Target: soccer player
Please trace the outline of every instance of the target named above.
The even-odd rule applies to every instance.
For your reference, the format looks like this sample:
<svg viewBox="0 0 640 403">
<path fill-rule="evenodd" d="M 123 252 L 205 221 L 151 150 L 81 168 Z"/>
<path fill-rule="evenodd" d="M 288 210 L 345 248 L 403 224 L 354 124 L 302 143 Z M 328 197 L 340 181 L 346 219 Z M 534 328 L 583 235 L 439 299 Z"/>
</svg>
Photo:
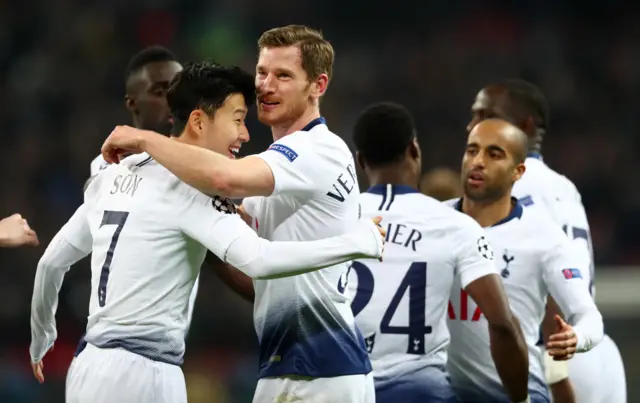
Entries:
<svg viewBox="0 0 640 403">
<path fill-rule="evenodd" d="M 170 135 L 173 125 L 173 121 L 166 98 L 166 94 L 169 83 L 178 72 L 182 70 L 182 66 L 171 51 L 161 46 L 150 46 L 140 51 L 131 58 L 128 64 L 125 75 L 125 106 L 131 115 L 133 126 L 145 130 L 152 130 L 165 135 Z M 90 164 L 90 180 L 101 171 L 109 166 L 100 153 Z"/>
<path fill-rule="evenodd" d="M 332 46 L 319 32 L 304 26 L 292 25 L 266 31 L 259 39 L 259 56 L 255 78 L 258 95 L 258 119 L 271 127 L 274 143 L 263 153 L 234 161 L 203 149 L 185 146 L 171 147 L 170 141 L 156 134 L 125 127 L 117 127 L 102 147 L 106 161 L 115 162 L 122 151 L 147 152 L 185 182 L 205 193 L 245 198 L 242 208 L 256 225 L 259 235 L 271 240 L 312 240 L 343 233 L 354 225 L 359 215 L 359 193 L 353 157 L 346 143 L 329 129 L 320 114 L 319 101 L 327 89 L 332 72 L 334 53 Z M 255 294 L 254 323 L 260 342 L 260 377 L 254 397 L 254 402 L 293 399 L 312 402 L 320 397 L 326 401 L 359 402 L 373 401 L 374 390 L 370 364 L 363 339 L 356 327 L 347 296 L 343 293 L 348 264 L 341 264 L 321 271 L 283 279 L 254 281 Z"/>
<path fill-rule="evenodd" d="M 173 121 L 166 98 L 169 83 L 173 78 L 184 67 L 178 62 L 174 53 L 162 46 L 151 46 L 141 50 L 131 58 L 126 69 L 125 78 L 125 106 L 130 113 L 133 125 L 138 128 L 155 131 L 168 136 L 171 132 L 173 125 Z M 93 178 L 108 166 L 108 165 L 100 153 L 90 164 L 90 176 L 85 184 L 85 190 Z M 188 318 L 190 324 L 199 286 L 199 276 L 195 283 L 189 304 Z M 84 346 L 84 340 L 80 340 L 79 350 Z M 216 266 L 216 274 L 221 273 Z"/>
<path fill-rule="evenodd" d="M 14 214 L 5 218 L 0 221 L 0 247 L 7 248 L 13 248 L 27 245 L 34 246 L 38 246 L 39 243 L 36 232 L 31 229 L 26 219 L 22 218 L 21 214 Z"/>
<path fill-rule="evenodd" d="M 441 201 L 449 200 L 461 196 L 462 192 L 459 179 L 459 174 L 450 168 L 444 167 L 437 167 L 425 173 L 420 181 L 419 189 L 422 193 L 435 199 Z"/>
<path fill-rule="evenodd" d="M 520 128 L 529 138 L 529 150 L 525 161 L 526 173 L 513 187 L 513 196 L 519 199 L 524 207 L 542 211 L 561 227 L 585 257 L 591 259 L 590 292 L 595 294 L 593 254 L 588 221 L 578 190 L 569 179 L 553 170 L 544 163 L 541 152 L 542 142 L 549 128 L 549 106 L 544 96 L 536 86 L 523 80 L 511 79 L 486 86 L 477 95 L 472 108 L 472 119 L 468 126 L 468 130 L 484 119 L 494 117 L 505 119 Z M 588 353 L 579 355 L 567 362 L 553 361 L 545 354 L 547 378 L 556 401 L 572 402 L 572 390 L 568 376 L 575 386 L 575 401 L 582 403 L 626 402 L 626 387 L 624 367 L 620 353 L 615 342 L 606 334 L 602 342 Z M 543 329 L 546 339 L 553 330 L 554 317 L 558 312 L 556 303 L 550 297 Z"/>
<path fill-rule="evenodd" d="M 359 257 L 381 257 L 384 231 L 368 220 L 356 221 L 351 231 L 327 239 L 305 242 L 269 242 L 262 239 L 236 214 L 234 204 L 226 198 L 206 196 L 182 182 L 146 154 L 127 157 L 121 164 L 110 166 L 93 180 L 86 192 L 85 202 L 54 238 L 39 263 L 36 275 L 32 305 L 32 341 L 30 352 L 36 375 L 42 377 L 42 357 L 56 339 L 55 316 L 58 293 L 65 273 L 70 265 L 92 252 L 92 290 L 86 338 L 88 345 L 75 360 L 68 374 L 67 402 L 187 402 L 184 378 L 180 369 L 185 346 L 188 300 L 207 249 L 252 278 L 265 279 L 308 272 Z M 188 66 L 174 78 L 168 92 L 168 99 L 175 121 L 171 142 L 205 148 L 234 157 L 228 150 L 238 147 L 246 133 L 245 118 L 248 106 L 255 98 L 253 76 L 239 69 L 199 63 Z"/>
<path fill-rule="evenodd" d="M 556 360 L 568 360 L 576 353 L 586 352 L 601 341 L 603 336 L 602 318 L 588 291 L 589 258 L 585 259 L 561 230 L 545 215 L 531 209 L 523 209 L 520 203 L 511 195 L 513 184 L 524 175 L 528 141 L 526 135 L 515 126 L 502 119 L 486 119 L 476 125 L 470 132 L 462 162 L 463 198 L 449 202 L 458 210 L 471 216 L 483 227 L 499 258 L 495 262 L 500 273 L 512 308 L 521 323 L 529 351 L 530 374 L 529 391 L 531 402 L 550 402 L 543 374 L 541 351 L 537 346 L 540 325 L 545 312 L 546 298 L 549 293 L 555 300 L 572 326 L 556 316 L 557 329 L 547 342 L 547 353 Z M 465 292 L 456 284 L 452 304 L 468 312 L 465 318 L 461 315 L 450 319 L 451 345 L 447 367 L 456 391 L 463 402 L 509 403 L 509 397 L 505 394 L 487 350 L 490 341 L 485 330 L 487 325 L 483 308 L 468 300 Z"/>
<path fill-rule="evenodd" d="M 526 346 L 517 322 L 510 309 L 498 274 L 493 262 L 493 254 L 481 227 L 470 218 L 429 197 L 422 195 L 417 188 L 421 167 L 421 157 L 412 116 L 403 106 L 385 103 L 370 107 L 358 118 L 354 131 L 357 161 L 366 173 L 371 186 L 360 198 L 363 216 L 368 217 L 384 214 L 387 231 L 384 262 L 361 260 L 353 263 L 352 268 L 356 275 L 349 277 L 348 288 L 353 297 L 351 305 L 358 325 L 365 338 L 372 363 L 377 402 L 458 402 L 444 369 L 449 339 L 446 321 L 447 309 L 454 278 L 458 278 L 465 290 L 482 308 L 490 324 L 488 333 L 493 341 L 486 351 L 494 357 L 502 379 L 514 402 L 527 401 L 528 360 Z"/>
</svg>

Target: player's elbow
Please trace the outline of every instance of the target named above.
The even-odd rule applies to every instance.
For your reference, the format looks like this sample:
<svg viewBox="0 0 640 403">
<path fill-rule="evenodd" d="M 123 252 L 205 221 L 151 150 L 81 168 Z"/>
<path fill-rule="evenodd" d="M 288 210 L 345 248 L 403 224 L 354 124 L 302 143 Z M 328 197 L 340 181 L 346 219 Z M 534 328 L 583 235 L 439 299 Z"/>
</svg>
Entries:
<svg viewBox="0 0 640 403">
<path fill-rule="evenodd" d="M 225 164 L 216 169 L 216 173 L 210 176 L 218 195 L 230 198 L 241 198 L 255 196 L 268 196 L 273 193 L 275 185 L 275 179 L 272 171 L 269 165 L 261 158 L 249 156 L 240 160 L 230 160 Z"/>
<path fill-rule="evenodd" d="M 508 314 L 498 316 L 488 321 L 489 330 L 492 334 L 501 338 L 517 338 L 520 333 L 521 335 L 520 324 L 518 320 L 513 313 L 509 310 Z"/>
<path fill-rule="evenodd" d="M 41 276 L 45 277 L 56 270 L 56 268 L 53 263 L 53 257 L 47 250 L 43 256 L 42 256 L 38 262 L 36 272 L 37 273 L 41 274 Z"/>
<path fill-rule="evenodd" d="M 215 169 L 210 172 L 207 175 L 209 179 L 208 189 L 209 191 L 204 193 L 216 195 L 223 197 L 231 198 L 246 197 L 244 190 L 247 184 L 252 178 L 245 176 L 239 169 Z"/>
<path fill-rule="evenodd" d="M 206 193 L 223 197 L 232 197 L 231 195 L 233 187 L 231 178 L 227 175 L 222 174 L 214 172 L 209 176 L 210 180 L 209 186 L 207 188 L 205 193 Z"/>
</svg>

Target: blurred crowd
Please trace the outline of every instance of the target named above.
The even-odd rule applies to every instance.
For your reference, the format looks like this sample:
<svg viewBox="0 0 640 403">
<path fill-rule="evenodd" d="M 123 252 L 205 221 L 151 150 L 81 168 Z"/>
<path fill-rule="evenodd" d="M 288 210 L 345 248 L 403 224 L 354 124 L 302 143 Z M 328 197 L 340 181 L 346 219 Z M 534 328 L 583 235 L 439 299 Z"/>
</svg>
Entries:
<svg viewBox="0 0 640 403">
<path fill-rule="evenodd" d="M 640 142 L 634 135 L 640 127 L 640 15 L 602 12 L 597 22 L 562 10 L 550 1 L 540 1 L 514 9 L 496 9 L 491 2 L 414 2 L 392 7 L 379 0 L 342 2 L 309 0 L 302 2 L 239 0 L 152 0 L 103 2 L 95 0 L 26 1 L 0 1 L 0 135 L 4 144 L 0 151 L 0 216 L 21 212 L 40 236 L 40 249 L 0 250 L 0 320 L 5 348 L 0 350 L 0 402 L 28 402 L 49 391 L 61 396 L 62 380 L 76 341 L 84 328 L 89 290 L 89 274 L 86 260 L 68 274 L 61 296 L 58 319 L 60 343 L 44 371 L 53 381 L 43 388 L 33 388 L 28 370 L 29 306 L 36 263 L 46 244 L 82 201 L 82 185 L 105 137 L 115 125 L 131 122 L 124 106 L 124 71 L 129 57 L 147 45 L 162 44 L 172 49 L 182 61 L 209 59 L 254 70 L 257 39 L 263 29 L 296 22 L 321 28 L 336 50 L 335 74 L 322 107 L 331 128 L 350 142 L 352 124 L 361 109 L 374 101 L 391 100 L 406 104 L 416 117 L 425 170 L 440 166 L 458 169 L 470 115 L 469 108 L 478 90 L 486 83 L 506 77 L 522 77 L 538 84 L 551 102 L 551 127 L 542 149 L 547 163 L 574 181 L 580 190 L 591 222 L 597 265 L 632 265 L 640 262 L 640 237 L 635 229 L 640 225 L 640 188 L 635 185 L 634 154 Z M 255 338 L 251 324 L 251 307 L 224 289 L 210 273 L 204 273 L 185 365 L 192 399 L 241 402 L 249 396 L 256 379 Z M 271 142 L 270 133 L 251 118 L 249 126 L 253 139 L 241 150 L 244 155 L 261 151 Z"/>
</svg>

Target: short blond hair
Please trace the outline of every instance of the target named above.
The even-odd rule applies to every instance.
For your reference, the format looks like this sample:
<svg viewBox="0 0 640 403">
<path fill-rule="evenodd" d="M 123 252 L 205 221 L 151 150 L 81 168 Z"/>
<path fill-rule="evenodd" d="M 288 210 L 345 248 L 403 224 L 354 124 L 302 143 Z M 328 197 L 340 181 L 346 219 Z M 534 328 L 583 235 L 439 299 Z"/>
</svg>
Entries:
<svg viewBox="0 0 640 403">
<path fill-rule="evenodd" d="M 308 75 L 309 80 L 312 80 L 324 73 L 331 79 L 334 59 L 334 51 L 332 45 L 325 39 L 320 31 L 301 25 L 289 25 L 287 26 L 274 28 L 264 32 L 258 40 L 258 45 L 260 49 L 278 47 L 298 46 L 301 53 L 301 61 L 302 67 Z"/>
</svg>

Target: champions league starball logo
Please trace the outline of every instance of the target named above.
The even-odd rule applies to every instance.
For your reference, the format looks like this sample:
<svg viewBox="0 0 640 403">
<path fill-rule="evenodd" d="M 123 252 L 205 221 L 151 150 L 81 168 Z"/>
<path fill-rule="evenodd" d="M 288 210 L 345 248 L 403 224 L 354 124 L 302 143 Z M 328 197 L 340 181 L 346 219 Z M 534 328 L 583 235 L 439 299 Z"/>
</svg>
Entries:
<svg viewBox="0 0 640 403">
<path fill-rule="evenodd" d="M 226 198 L 222 198 L 219 196 L 213 196 L 212 201 L 213 207 L 217 210 L 222 213 L 229 214 L 236 214 L 236 208 L 232 201 Z"/>
<path fill-rule="evenodd" d="M 485 258 L 489 260 L 493 260 L 494 258 L 494 254 L 490 244 L 487 239 L 483 236 L 481 236 L 478 240 L 477 242 L 478 252 Z"/>
</svg>

